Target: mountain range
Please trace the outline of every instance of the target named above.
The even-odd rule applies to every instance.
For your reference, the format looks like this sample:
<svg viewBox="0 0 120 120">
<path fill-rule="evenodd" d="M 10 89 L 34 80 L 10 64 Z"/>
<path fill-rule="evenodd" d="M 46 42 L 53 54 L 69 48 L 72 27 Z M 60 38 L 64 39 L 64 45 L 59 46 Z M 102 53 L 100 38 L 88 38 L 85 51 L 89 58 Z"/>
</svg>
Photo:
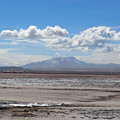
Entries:
<svg viewBox="0 0 120 120">
<path fill-rule="evenodd" d="M 104 69 L 108 68 L 111 69 L 118 68 L 116 69 L 120 68 L 120 64 L 111 64 L 113 63 L 105 64 L 101 64 L 87 63 L 83 61 L 80 61 L 74 57 L 56 57 L 58 58 L 54 58 L 47 60 L 46 60 L 39 62 L 35 62 L 27 64 L 21 67 L 28 69 L 68 69 L 66 70 L 73 69 L 85 69 L 96 68 L 100 68 Z"/>
</svg>

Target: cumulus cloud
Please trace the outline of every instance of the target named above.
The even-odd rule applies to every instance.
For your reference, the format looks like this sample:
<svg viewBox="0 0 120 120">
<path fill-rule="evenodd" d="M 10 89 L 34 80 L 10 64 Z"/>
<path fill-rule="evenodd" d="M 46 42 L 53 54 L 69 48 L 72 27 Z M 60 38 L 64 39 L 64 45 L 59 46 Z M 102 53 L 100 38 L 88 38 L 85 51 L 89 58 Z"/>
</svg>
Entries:
<svg viewBox="0 0 120 120">
<path fill-rule="evenodd" d="M 114 51 L 114 48 L 110 46 L 109 42 L 112 41 L 119 41 L 120 39 L 120 32 L 118 32 L 114 30 L 113 31 L 111 27 L 101 26 L 97 27 L 93 27 L 83 31 L 78 34 L 74 35 L 71 39 L 71 37 L 68 37 L 68 31 L 65 29 L 61 28 L 58 26 L 52 27 L 48 26 L 44 29 L 43 30 L 39 29 L 35 26 L 31 26 L 26 30 L 20 29 L 20 31 L 14 30 L 13 31 L 7 30 L 3 30 L 0 35 L 5 37 L 10 38 L 23 39 L 24 42 L 27 41 L 30 43 L 29 39 L 30 41 L 31 39 L 31 43 L 38 43 L 36 42 L 38 41 L 42 41 L 45 42 L 46 46 L 47 46 L 57 51 L 65 51 L 63 50 L 72 51 L 78 51 L 87 52 L 92 51 L 105 52 L 109 52 Z M 33 39 L 38 40 L 36 41 L 33 41 Z"/>
<path fill-rule="evenodd" d="M 6 37 L 10 38 L 23 39 L 42 39 L 54 37 L 59 36 L 64 36 L 68 35 L 68 33 L 66 29 L 63 29 L 58 26 L 52 27 L 48 26 L 44 29 L 43 30 L 39 29 L 35 26 L 30 26 L 27 30 L 21 29 L 19 30 L 21 31 L 13 30 L 14 31 L 8 30 L 3 30 L 0 35 Z"/>
<path fill-rule="evenodd" d="M 53 40 L 49 41 L 48 42 L 48 46 L 53 47 L 51 48 L 58 50 L 56 49 L 61 50 L 65 50 L 76 51 L 74 50 L 86 52 L 96 50 L 94 51 L 99 51 L 110 52 L 114 50 L 113 48 L 109 46 L 109 42 L 111 41 L 115 41 L 120 40 L 120 32 L 118 32 L 113 30 L 112 31 L 110 27 L 100 26 L 101 27 L 96 27 L 90 28 L 84 31 L 80 32 L 80 34 L 77 34 L 72 37 L 73 38 L 65 37 L 58 37 Z"/>
</svg>

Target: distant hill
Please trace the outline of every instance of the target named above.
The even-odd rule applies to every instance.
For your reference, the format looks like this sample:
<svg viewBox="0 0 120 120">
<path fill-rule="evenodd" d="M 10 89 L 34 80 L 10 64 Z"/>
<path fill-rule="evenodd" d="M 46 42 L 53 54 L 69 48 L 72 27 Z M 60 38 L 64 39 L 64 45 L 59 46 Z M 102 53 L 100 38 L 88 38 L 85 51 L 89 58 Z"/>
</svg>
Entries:
<svg viewBox="0 0 120 120">
<path fill-rule="evenodd" d="M 12 72 L 28 72 L 28 70 L 24 68 L 12 66 L 9 66 L 5 67 L 0 67 L 0 72 L 4 72 L 6 73 L 9 72 L 7 73 Z"/>
<path fill-rule="evenodd" d="M 40 62 L 36 62 L 24 65 L 25 66 L 21 66 L 24 68 L 31 69 L 40 69 L 38 70 L 43 69 L 62 69 L 66 70 L 67 68 L 67 70 L 74 69 L 93 69 L 91 68 L 96 69 L 100 68 L 103 69 L 107 69 L 105 68 L 109 69 L 113 69 L 115 68 L 120 69 L 120 64 L 111 64 L 113 63 L 107 64 L 97 64 L 87 63 L 83 61 L 80 61 L 74 57 L 57 57 L 59 58 L 54 58 L 47 60 L 42 61 Z"/>
</svg>

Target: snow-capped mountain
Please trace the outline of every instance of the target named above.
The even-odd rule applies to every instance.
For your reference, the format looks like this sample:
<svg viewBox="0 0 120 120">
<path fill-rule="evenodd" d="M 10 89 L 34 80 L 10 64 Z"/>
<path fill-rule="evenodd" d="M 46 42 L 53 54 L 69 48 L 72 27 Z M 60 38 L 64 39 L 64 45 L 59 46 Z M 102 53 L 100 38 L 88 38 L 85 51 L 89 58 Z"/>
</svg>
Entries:
<svg viewBox="0 0 120 120">
<path fill-rule="evenodd" d="M 40 62 L 36 62 L 28 64 L 23 66 L 25 68 L 52 68 L 53 70 L 53 68 L 57 69 L 64 68 L 79 68 L 81 65 L 81 68 L 84 64 L 84 66 L 88 63 L 86 63 L 82 61 L 80 61 L 73 57 L 57 57 L 59 58 L 54 58 Z"/>
<path fill-rule="evenodd" d="M 95 64 L 87 63 L 83 61 L 80 61 L 74 57 L 56 57 L 58 58 L 54 58 L 47 60 L 45 60 L 40 62 L 36 62 L 32 63 L 22 66 L 23 68 L 32 69 L 74 69 L 89 68 L 120 68 L 120 65 L 118 64 Z"/>
</svg>

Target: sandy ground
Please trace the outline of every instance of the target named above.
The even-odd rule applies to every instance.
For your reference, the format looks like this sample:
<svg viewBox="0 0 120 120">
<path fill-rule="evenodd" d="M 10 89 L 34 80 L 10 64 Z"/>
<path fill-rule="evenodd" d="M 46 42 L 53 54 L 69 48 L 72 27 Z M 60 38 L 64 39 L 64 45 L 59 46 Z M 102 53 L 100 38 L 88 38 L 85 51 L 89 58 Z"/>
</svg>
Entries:
<svg viewBox="0 0 120 120">
<path fill-rule="evenodd" d="M 38 103 L 55 104 L 60 104 L 64 103 L 65 105 L 82 106 L 92 105 L 97 106 L 120 106 L 120 90 L 118 89 L 108 89 L 98 88 L 100 89 L 91 88 L 87 89 L 83 88 L 67 88 L 61 87 L 63 88 L 49 87 L 36 87 L 38 88 L 32 87 L 11 87 L 6 87 L 4 88 L 0 88 L 0 101 L 14 101 L 19 102 L 34 103 Z"/>
<path fill-rule="evenodd" d="M 1 103 L 0 112 L 0 120 L 96 120 L 119 120 L 120 118 L 120 89 L 118 86 L 116 87 L 110 86 L 113 85 L 115 79 L 117 81 L 114 85 L 118 82 L 119 83 L 120 79 L 119 81 L 120 76 L 119 75 L 115 76 L 89 76 L 85 77 L 87 76 L 63 75 L 53 75 L 49 75 L 48 74 L 46 79 L 46 75 L 32 75 L 32 81 L 37 78 L 37 81 L 42 79 L 41 78 L 41 77 L 48 81 L 52 79 L 55 81 L 50 86 L 49 82 L 41 86 L 30 85 L 29 83 L 29 86 L 22 85 L 24 86 L 19 85 L 9 84 L 1 84 L 3 83 L 1 81 L 0 94 L 0 105 Z M 79 86 L 75 87 L 76 86 L 65 86 L 61 84 L 61 85 L 55 84 L 60 82 L 57 81 L 65 81 L 65 79 L 68 83 L 66 84 L 73 83 L 74 85 L 74 81 L 70 82 L 69 83 L 69 79 L 71 81 L 74 77 L 74 80 L 81 80 L 81 78 L 87 80 L 85 79 L 89 80 L 102 81 L 101 87 L 96 86 L 93 84 L 91 84 L 95 86 L 82 86 L 84 87 Z M 20 107 L 6 106 L 2 106 L 3 103 L 12 103 L 10 102 L 15 103 L 13 102 L 22 103 L 30 103 L 51 104 L 56 106 L 40 107 L 35 106 L 31 107 Z M 0 80 L 2 81 L 6 78 L 8 82 L 9 80 L 21 78 L 20 81 L 24 82 L 22 78 L 29 78 L 24 80 L 27 80 L 30 84 L 31 75 L 21 75 L 13 74 L 15 75 L 5 74 L 7 75 L 2 74 L 1 76 L 0 74 Z M 104 82 L 107 78 L 107 83 L 109 83 L 110 87 L 103 87 L 105 83 Z M 55 105 L 57 104 L 61 104 L 61 106 L 57 106 Z M 108 82 L 109 78 L 112 82 Z"/>
</svg>

